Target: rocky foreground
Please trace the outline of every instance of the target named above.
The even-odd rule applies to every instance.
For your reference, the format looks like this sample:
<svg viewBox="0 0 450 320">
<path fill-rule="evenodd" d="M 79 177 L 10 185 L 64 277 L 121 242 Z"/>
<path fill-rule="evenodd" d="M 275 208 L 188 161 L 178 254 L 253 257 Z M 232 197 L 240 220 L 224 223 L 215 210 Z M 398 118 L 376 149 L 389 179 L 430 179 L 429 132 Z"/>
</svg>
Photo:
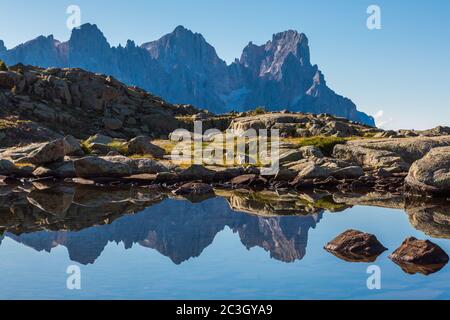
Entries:
<svg viewBox="0 0 450 320">
<path fill-rule="evenodd" d="M 450 136 L 402 138 L 373 140 L 353 140 L 333 146 L 331 155 L 326 155 L 318 146 L 308 146 L 298 147 L 292 144 L 282 146 L 280 158 L 280 169 L 272 175 L 266 175 L 256 166 L 243 165 L 219 166 L 178 164 L 172 161 L 164 148 L 150 142 L 150 138 L 142 136 L 126 141 L 120 141 L 104 136 L 96 135 L 82 142 L 71 136 L 47 142 L 0 150 L 0 174 L 5 182 L 17 179 L 27 179 L 33 181 L 44 179 L 56 179 L 87 184 L 159 184 L 170 185 L 175 188 L 186 182 L 196 182 L 232 188 L 276 189 L 337 188 L 342 191 L 376 190 L 419 195 L 448 196 L 450 192 Z M 193 184 L 190 192 L 199 193 L 195 188 L 203 188 L 198 184 Z"/>
</svg>

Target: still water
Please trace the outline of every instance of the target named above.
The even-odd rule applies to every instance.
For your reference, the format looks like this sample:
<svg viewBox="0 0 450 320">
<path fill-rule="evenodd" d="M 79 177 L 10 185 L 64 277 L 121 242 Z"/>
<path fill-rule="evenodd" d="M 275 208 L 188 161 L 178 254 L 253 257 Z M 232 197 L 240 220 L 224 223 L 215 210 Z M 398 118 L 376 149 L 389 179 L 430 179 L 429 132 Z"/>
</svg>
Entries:
<svg viewBox="0 0 450 320">
<path fill-rule="evenodd" d="M 427 276 L 421 274 L 409 275 L 387 258 L 408 236 L 432 240 L 450 254 L 450 204 L 435 208 L 427 204 L 423 210 L 412 204 L 404 210 L 404 199 L 385 199 L 374 201 L 357 201 L 353 198 L 347 199 L 345 204 L 335 202 L 339 197 L 327 196 L 328 202 L 315 205 L 311 198 L 317 199 L 316 194 L 282 196 L 224 195 L 196 201 L 171 198 L 154 191 L 142 190 L 98 190 L 66 186 L 46 189 L 2 187 L 0 195 L 0 299 L 355 299 L 450 299 L 450 269 L 448 265 L 439 271 Z M 324 245 L 342 232 L 351 228 L 374 234 L 388 250 L 373 263 L 359 263 L 345 262 L 325 251 Z M 369 276 L 366 269 L 372 265 L 380 266 L 381 273 L 381 290 L 369 290 L 366 283 Z M 68 290 L 66 282 L 69 276 L 66 272 L 68 267 L 74 265 L 80 268 L 81 290 Z"/>
</svg>

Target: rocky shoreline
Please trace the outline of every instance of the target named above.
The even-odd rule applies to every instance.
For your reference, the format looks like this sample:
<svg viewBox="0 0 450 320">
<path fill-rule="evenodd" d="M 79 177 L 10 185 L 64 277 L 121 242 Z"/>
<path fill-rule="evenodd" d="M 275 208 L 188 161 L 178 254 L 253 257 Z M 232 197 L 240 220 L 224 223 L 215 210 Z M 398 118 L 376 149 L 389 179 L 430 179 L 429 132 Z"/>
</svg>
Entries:
<svg viewBox="0 0 450 320">
<path fill-rule="evenodd" d="M 241 188 L 277 190 L 301 190 L 305 188 L 334 188 L 344 192 L 364 191 L 381 191 L 402 194 L 441 197 L 448 197 L 450 193 L 450 136 L 353 140 L 335 145 L 330 156 L 326 156 L 321 148 L 314 146 L 295 147 L 283 145 L 280 154 L 280 167 L 278 171 L 269 175 L 256 166 L 246 165 L 222 166 L 189 164 L 181 165 L 173 162 L 162 147 L 152 143 L 148 137 L 142 136 L 126 141 L 118 142 L 109 137 L 96 135 L 83 142 L 70 136 L 48 142 L 0 150 L 0 174 L 4 182 L 16 180 L 26 180 L 30 181 L 51 180 L 97 185 L 160 185 L 175 189 L 186 183 L 197 182 L 191 185 L 193 193 L 199 193 L 200 183 L 231 189 Z"/>
</svg>

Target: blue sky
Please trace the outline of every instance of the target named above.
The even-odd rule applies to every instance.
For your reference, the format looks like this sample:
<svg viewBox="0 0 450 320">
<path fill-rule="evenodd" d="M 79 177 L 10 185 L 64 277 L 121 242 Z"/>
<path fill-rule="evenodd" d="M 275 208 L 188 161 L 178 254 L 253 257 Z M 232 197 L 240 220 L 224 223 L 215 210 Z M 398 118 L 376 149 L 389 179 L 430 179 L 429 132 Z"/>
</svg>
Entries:
<svg viewBox="0 0 450 320">
<path fill-rule="evenodd" d="M 361 111 L 380 116 L 378 122 L 383 123 L 386 128 L 408 128 L 423 129 L 438 125 L 450 125 L 450 7 L 449 0 L 369 0 L 276 0 L 216 0 L 212 1 L 150 0 L 111 1 L 103 0 L 42 0 L 35 2 L 20 0 L 0 0 L 0 11 L 3 17 L 0 21 L 0 37 L 9 48 L 40 35 L 53 34 L 58 40 L 68 40 L 70 33 L 66 26 L 66 8 L 72 4 L 79 5 L 82 11 L 82 22 L 96 23 L 113 46 L 130 39 L 139 44 L 156 39 L 172 30 L 179 24 L 204 35 L 207 41 L 215 47 L 220 57 L 229 62 L 240 55 L 243 48 L 249 41 L 259 44 L 265 43 L 276 32 L 293 29 L 306 33 L 310 41 L 312 62 L 319 65 L 328 83 L 335 91 L 352 99 Z M 374 4 L 381 8 L 382 29 L 369 31 L 366 26 L 367 7 Z"/>
</svg>

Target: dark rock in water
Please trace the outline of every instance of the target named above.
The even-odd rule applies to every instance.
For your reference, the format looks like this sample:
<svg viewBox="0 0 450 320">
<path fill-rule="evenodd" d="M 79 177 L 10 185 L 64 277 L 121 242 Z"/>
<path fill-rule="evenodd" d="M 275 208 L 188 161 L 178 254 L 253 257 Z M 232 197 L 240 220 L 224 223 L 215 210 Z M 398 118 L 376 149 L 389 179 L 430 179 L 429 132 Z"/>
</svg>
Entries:
<svg viewBox="0 0 450 320">
<path fill-rule="evenodd" d="M 339 258 L 351 262 L 374 262 L 380 254 L 387 250 L 378 240 L 374 235 L 354 230 L 348 230 L 338 236 L 326 245 L 325 249 Z"/>
<path fill-rule="evenodd" d="M 179 178 L 183 181 L 193 181 L 200 180 L 204 182 L 209 182 L 213 180 L 216 173 L 212 170 L 208 169 L 201 165 L 193 165 L 187 169 L 183 170 L 179 175 Z"/>
<path fill-rule="evenodd" d="M 232 185 L 237 186 L 258 187 L 264 186 L 267 182 L 267 179 L 255 174 L 246 174 L 234 178 L 230 181 Z"/>
<path fill-rule="evenodd" d="M 215 194 L 212 186 L 208 184 L 195 182 L 191 182 L 182 185 L 178 189 L 173 191 L 174 195 L 181 196 L 186 199 L 193 203 L 199 203 L 215 196 Z"/>
<path fill-rule="evenodd" d="M 437 272 L 445 266 L 449 262 L 449 257 L 444 250 L 437 245 L 428 240 L 419 240 L 413 237 L 410 237 L 405 240 L 400 247 L 393 252 L 389 257 L 392 260 L 400 266 L 405 272 L 410 274 L 421 273 L 427 275 Z"/>
<path fill-rule="evenodd" d="M 213 192 L 213 188 L 211 185 L 203 183 L 191 182 L 192 183 L 187 183 L 180 186 L 177 190 L 173 191 L 174 194 L 179 195 L 201 195 L 211 193 Z"/>
</svg>

